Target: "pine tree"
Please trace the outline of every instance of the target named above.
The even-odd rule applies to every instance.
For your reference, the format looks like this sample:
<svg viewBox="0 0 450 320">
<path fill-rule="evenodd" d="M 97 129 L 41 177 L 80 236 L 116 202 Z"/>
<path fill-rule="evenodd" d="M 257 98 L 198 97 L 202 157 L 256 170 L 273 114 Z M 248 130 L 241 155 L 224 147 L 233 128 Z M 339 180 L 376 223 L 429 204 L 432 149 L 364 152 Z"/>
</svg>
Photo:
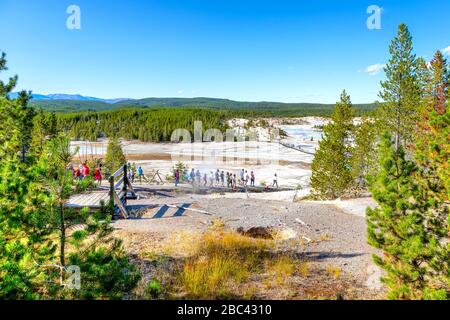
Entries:
<svg viewBox="0 0 450 320">
<path fill-rule="evenodd" d="M 16 74 L 16 76 L 9 78 L 8 82 L 6 83 L 0 80 L 0 97 L 7 98 L 9 99 L 9 95 L 11 94 L 13 90 L 16 86 L 18 80 L 18 76 Z M 3 51 L 0 56 L 0 74 L 2 71 L 6 71 L 8 70 L 7 65 L 6 55 Z"/>
<path fill-rule="evenodd" d="M 31 134 L 32 138 L 30 147 L 32 155 L 36 158 L 39 158 L 43 151 L 46 141 L 53 138 L 57 136 L 57 118 L 55 113 L 46 113 L 41 107 L 36 113 L 33 119 L 33 128 Z"/>
<path fill-rule="evenodd" d="M 314 197 L 326 199 L 336 199 L 348 191 L 352 181 L 350 161 L 352 151 L 349 143 L 353 130 L 353 109 L 349 95 L 344 90 L 341 96 L 340 102 L 336 103 L 330 123 L 323 128 L 323 138 L 319 143 L 319 147 L 315 155 L 312 166 L 311 189 Z"/>
<path fill-rule="evenodd" d="M 355 136 L 354 147 L 351 161 L 352 177 L 356 190 L 362 190 L 366 188 L 367 182 L 366 180 L 369 174 L 373 174 L 377 167 L 377 136 L 376 123 L 370 119 L 363 119 L 360 125 L 355 130 Z"/>
<path fill-rule="evenodd" d="M 431 80 L 430 83 L 431 87 L 429 92 L 432 98 L 432 102 L 433 110 L 439 115 L 443 115 L 447 111 L 446 104 L 449 96 L 450 78 L 450 70 L 448 67 L 447 61 L 444 57 L 441 51 L 437 51 L 434 57 L 430 63 Z"/>
<path fill-rule="evenodd" d="M 449 173 L 448 169 L 449 153 L 450 153 L 449 130 L 450 123 L 448 121 L 450 111 L 447 106 L 449 102 L 450 72 L 447 62 L 438 50 L 430 64 L 429 82 L 427 86 L 421 109 L 421 117 L 416 136 L 416 159 L 422 168 L 431 175 L 435 175 L 435 179 L 440 181 L 443 185 L 447 184 L 446 191 L 450 190 L 450 184 L 447 173 Z M 448 200 L 448 195 L 440 195 L 444 200 Z"/>
<path fill-rule="evenodd" d="M 420 63 L 413 52 L 413 47 L 412 38 L 406 25 L 400 24 L 397 35 L 393 40 L 389 49 L 391 57 L 385 68 L 386 80 L 381 83 L 382 89 L 379 95 L 384 101 L 379 109 L 378 116 L 384 129 L 392 133 L 395 141 L 395 147 L 397 151 L 400 147 L 400 145 L 407 146 L 413 141 L 413 132 L 418 119 L 420 101 L 421 99 L 420 72 Z"/>
<path fill-rule="evenodd" d="M 14 113 L 16 118 L 15 120 L 21 133 L 18 138 L 20 145 L 21 161 L 26 162 L 31 140 L 31 133 L 33 125 L 33 118 L 35 114 L 34 108 L 28 104 L 31 97 L 31 92 L 22 91 L 18 93 L 18 97 L 15 99 L 14 110 L 8 111 Z M 18 78 L 17 75 L 8 79 L 7 84 L 0 80 L 0 99 L 10 100 L 10 96 L 17 84 Z M 8 70 L 6 58 L 6 54 L 2 53 L 0 57 L 0 72 Z"/>
<path fill-rule="evenodd" d="M 416 200 L 420 192 L 416 181 L 419 171 L 417 167 L 413 161 L 407 160 L 402 146 L 397 149 L 389 134 L 385 134 L 380 147 L 381 167 L 377 175 L 370 179 L 370 190 L 374 199 L 378 202 L 379 207 L 374 209 L 368 208 L 366 216 L 368 228 L 368 243 L 384 252 L 382 257 L 374 255 L 374 262 L 386 271 L 386 276 L 382 279 L 390 289 L 388 297 L 392 299 L 422 299 L 429 287 L 428 262 L 433 260 L 439 250 L 439 245 L 434 237 L 430 236 L 427 232 L 422 204 Z"/>
<path fill-rule="evenodd" d="M 20 106 L 15 102 L 0 98 L 0 123 L 2 124 L 0 127 L 0 159 L 17 153 L 20 151 Z"/>
<path fill-rule="evenodd" d="M 43 110 L 39 109 L 34 119 L 33 124 L 32 138 L 31 147 L 33 155 L 38 159 L 43 152 L 45 143 L 47 139 L 47 123 L 45 114 Z"/>
<path fill-rule="evenodd" d="M 29 94 L 25 92 L 20 92 L 17 99 L 10 99 L 11 94 L 17 83 L 18 76 L 14 76 L 6 83 L 0 80 L 0 220 L 0 299 L 34 299 L 40 297 L 40 281 L 45 271 L 38 267 L 52 252 L 52 245 L 46 241 L 48 233 L 40 218 L 44 210 L 39 204 L 39 200 L 32 195 L 33 186 L 36 178 L 35 173 L 25 162 L 29 144 L 29 131 L 32 127 L 33 109 L 27 106 Z M 0 72 L 7 70 L 6 65 L 6 56 L 3 52 L 0 57 Z"/>
<path fill-rule="evenodd" d="M 6 84 L 0 81 L 0 273 L 0 299 L 30 299 L 87 298 L 91 299 L 120 298 L 135 286 L 139 276 L 135 266 L 130 264 L 119 241 L 111 236 L 110 215 L 107 210 L 102 210 L 97 214 L 88 214 L 86 210 L 76 212 L 65 208 L 65 202 L 72 195 L 85 189 L 89 183 L 89 178 L 81 183 L 74 182 L 71 171 L 67 170 L 66 166 L 73 155 L 70 151 L 69 139 L 65 137 L 56 137 L 52 127 L 42 152 L 39 162 L 29 161 L 28 152 L 33 120 L 33 109 L 27 107 L 28 93 L 19 94 L 19 98 L 11 100 L 9 96 L 18 78 L 14 77 Z M 68 291 L 65 287 L 65 265 L 76 264 L 81 268 L 81 290 Z M 0 71 L 5 70 L 6 66 L 5 55 L 0 57 Z M 80 230 L 68 233 L 69 228 L 76 224 L 85 227 Z M 49 123 L 55 124 L 55 117 L 50 116 Z"/>
<path fill-rule="evenodd" d="M 105 159 L 105 166 L 107 174 L 112 174 L 117 170 L 126 162 L 126 159 L 120 144 L 117 138 L 111 138 L 108 143 L 107 148 Z"/>
<path fill-rule="evenodd" d="M 406 25 L 400 25 L 398 35 L 393 41 L 390 48 L 391 58 L 385 70 L 387 79 L 382 85 L 383 89 L 380 95 L 385 101 L 378 114 L 382 129 L 386 128 L 395 139 L 392 143 L 390 135 L 384 137 L 381 149 L 380 169 L 371 180 L 370 189 L 374 198 L 379 203 L 379 208 L 367 210 L 368 235 L 370 244 L 383 251 L 383 257 L 374 256 L 376 263 L 385 269 L 387 275 L 384 280 L 390 289 L 389 297 L 397 299 L 446 299 L 450 298 L 449 259 L 449 192 L 445 185 L 449 185 L 449 127 L 450 123 L 445 106 L 448 99 L 448 73 L 445 60 L 440 52 L 436 54 L 429 67 L 423 58 L 416 58 L 412 51 L 412 40 Z"/>
<path fill-rule="evenodd" d="M 47 126 L 47 133 L 50 139 L 56 137 L 58 133 L 58 127 L 57 118 L 55 112 L 51 112 L 47 117 L 47 122 L 46 120 Z"/>
<path fill-rule="evenodd" d="M 92 178 L 86 178 L 81 181 L 75 181 L 72 176 L 72 172 L 67 169 L 77 151 L 71 152 L 70 147 L 70 141 L 67 136 L 60 135 L 46 142 L 45 150 L 39 163 L 42 183 L 39 192 L 44 197 L 47 210 L 45 217 L 48 227 L 53 230 L 58 230 L 58 253 L 52 263 L 53 269 L 50 269 L 49 284 L 53 279 L 54 287 L 49 286 L 63 298 L 89 299 L 122 298 L 123 294 L 134 288 L 139 278 L 139 274 L 135 266 L 130 264 L 123 250 L 121 242 L 110 235 L 113 230 L 110 224 L 112 215 L 106 208 L 96 213 L 92 213 L 85 209 L 80 211 L 65 207 L 67 200 L 74 194 L 82 192 L 93 185 Z M 79 267 L 81 274 L 81 288 L 77 290 L 69 290 L 64 287 L 67 281 L 67 268 L 71 265 Z M 69 230 L 75 225 L 84 227 L 75 231 Z"/>
<path fill-rule="evenodd" d="M 427 235 L 438 243 L 438 248 L 433 259 L 427 262 L 431 270 L 427 273 L 430 284 L 426 292 L 429 298 L 450 298 L 450 275 L 448 271 L 450 264 L 450 240 L 449 236 L 450 206 L 450 125 L 450 111 L 447 107 L 448 102 L 449 72 L 447 64 L 439 50 L 430 64 L 430 78 L 422 108 L 422 117 L 416 137 L 415 159 L 420 168 L 418 180 L 420 194 L 415 198 L 422 205 Z"/>
<path fill-rule="evenodd" d="M 42 297 L 40 293 L 42 287 L 40 279 L 45 276 L 45 270 L 38 267 L 39 263 L 43 263 L 54 249 L 51 244 L 45 245 L 47 239 L 45 225 L 40 224 L 40 216 L 44 211 L 36 205 L 30 197 L 30 192 L 34 176 L 25 171 L 18 158 L 10 158 L 6 160 L 2 160 L 0 164 L 0 299 L 38 299 Z"/>
<path fill-rule="evenodd" d="M 19 154 L 21 147 L 20 134 L 20 119 L 16 115 L 16 111 L 20 109 L 18 102 L 0 98 L 0 117 L 2 125 L 0 129 L 0 258 L 0 299 L 37 299 L 42 297 L 42 285 L 47 271 L 41 267 L 52 255 L 55 248 L 49 239 L 50 233 L 42 217 L 46 215 L 46 208 L 42 206 L 41 196 L 34 192 L 38 178 L 35 170 L 27 164 L 20 161 Z"/>
</svg>

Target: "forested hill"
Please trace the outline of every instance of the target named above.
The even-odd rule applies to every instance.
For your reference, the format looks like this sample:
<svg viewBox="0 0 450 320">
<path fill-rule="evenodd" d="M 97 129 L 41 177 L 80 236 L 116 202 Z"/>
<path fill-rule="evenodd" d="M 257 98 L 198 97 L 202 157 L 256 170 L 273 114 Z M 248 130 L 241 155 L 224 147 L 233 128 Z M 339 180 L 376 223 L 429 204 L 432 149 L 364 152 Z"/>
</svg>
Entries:
<svg viewBox="0 0 450 320">
<path fill-rule="evenodd" d="M 227 129 L 226 120 L 235 116 L 235 112 L 229 111 L 190 109 L 184 108 L 183 110 L 171 109 L 130 109 L 101 112 L 86 112 L 59 114 L 56 117 L 58 131 L 62 131 L 68 134 L 72 139 L 79 140 L 87 140 L 94 141 L 101 137 L 111 137 L 113 136 L 130 140 L 135 139 L 146 142 L 167 142 L 171 140 L 171 136 L 174 130 L 181 128 L 188 130 L 193 138 L 194 121 L 201 121 L 203 129 L 215 128 L 223 131 Z M 38 119 L 35 123 L 45 123 L 45 119 L 55 115 L 48 113 L 40 112 L 38 117 L 44 117 L 42 121 Z"/>
<path fill-rule="evenodd" d="M 48 111 L 63 112 L 96 111 L 103 111 L 124 109 L 129 108 L 138 109 L 145 108 L 197 108 L 213 110 L 225 110 L 249 112 L 270 116 L 304 116 L 321 115 L 325 116 L 330 114 L 335 104 L 292 103 L 268 102 L 242 102 L 225 99 L 203 98 L 145 98 L 147 99 L 121 101 L 114 103 L 108 103 L 103 101 L 87 100 L 32 100 L 32 104 L 37 107 Z M 375 108 L 375 104 L 356 104 L 354 106 L 357 114 L 365 113 L 369 112 Z"/>
</svg>

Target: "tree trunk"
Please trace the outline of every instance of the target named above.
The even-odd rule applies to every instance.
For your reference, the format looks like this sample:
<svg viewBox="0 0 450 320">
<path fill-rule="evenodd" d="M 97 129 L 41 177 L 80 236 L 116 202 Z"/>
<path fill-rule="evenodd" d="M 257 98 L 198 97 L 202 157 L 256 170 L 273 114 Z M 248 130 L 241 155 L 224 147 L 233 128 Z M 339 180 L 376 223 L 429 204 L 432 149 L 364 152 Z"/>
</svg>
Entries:
<svg viewBox="0 0 450 320">
<path fill-rule="evenodd" d="M 60 262 L 61 266 L 60 273 L 60 281 L 61 287 L 64 283 L 64 278 L 65 258 L 65 241 L 66 243 L 65 227 L 64 205 L 62 202 L 60 205 Z"/>
</svg>

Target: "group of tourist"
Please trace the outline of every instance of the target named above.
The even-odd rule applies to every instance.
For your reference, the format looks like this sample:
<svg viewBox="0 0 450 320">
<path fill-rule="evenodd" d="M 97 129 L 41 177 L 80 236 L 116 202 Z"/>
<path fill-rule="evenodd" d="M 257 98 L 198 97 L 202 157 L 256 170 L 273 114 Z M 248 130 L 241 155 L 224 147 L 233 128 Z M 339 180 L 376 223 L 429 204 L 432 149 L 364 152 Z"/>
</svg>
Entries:
<svg viewBox="0 0 450 320">
<path fill-rule="evenodd" d="M 71 163 L 67 169 L 73 173 L 73 177 L 78 181 L 81 181 L 90 176 L 92 176 L 95 182 L 97 182 L 99 186 L 102 184 L 103 176 L 103 167 L 101 163 L 92 171 L 88 164 L 88 161 L 86 161 L 81 164 L 75 168 Z M 141 183 L 143 178 L 145 180 L 144 173 L 142 167 L 140 166 L 136 168 L 135 164 L 131 165 L 129 162 L 127 165 L 128 178 L 133 184 L 137 178 Z"/>
<path fill-rule="evenodd" d="M 244 169 L 241 170 L 238 175 L 234 173 L 227 172 L 219 170 L 201 173 L 199 169 L 195 170 L 193 167 L 190 172 L 183 177 L 181 176 L 182 174 L 179 169 L 176 169 L 174 173 L 174 180 L 175 186 L 178 186 L 182 178 L 186 181 L 189 181 L 193 186 L 194 184 L 212 187 L 225 187 L 235 190 L 237 189 L 238 184 L 245 188 L 249 186 L 254 188 L 256 179 L 254 171 L 248 171 Z M 273 179 L 272 187 L 278 188 L 278 178 L 276 172 Z"/>
<path fill-rule="evenodd" d="M 194 185 L 194 184 L 212 187 L 226 187 L 237 191 L 238 184 L 239 185 L 245 188 L 249 187 L 255 187 L 255 183 L 256 179 L 254 171 L 249 171 L 242 169 L 238 174 L 219 170 L 201 173 L 199 169 L 195 170 L 193 167 L 190 172 L 186 172 L 184 177 L 180 176 L 182 175 L 179 169 L 175 170 L 174 175 L 174 180 L 175 186 L 178 186 L 181 180 L 182 179 Z M 69 166 L 67 169 L 72 171 L 74 179 L 81 181 L 92 175 L 95 182 L 101 185 L 103 178 L 102 164 L 99 164 L 91 173 L 91 169 L 88 165 L 87 160 L 77 167 Z M 138 179 L 140 183 L 145 178 L 143 170 L 141 166 L 138 167 L 134 164 L 127 163 L 128 180 L 133 183 Z M 278 177 L 276 173 L 274 175 L 272 186 L 278 188 Z"/>
<path fill-rule="evenodd" d="M 73 167 L 72 165 L 69 165 L 68 170 L 72 171 L 72 174 L 75 180 L 81 181 L 90 176 L 91 176 L 91 169 L 89 166 L 87 161 L 85 161 L 77 167 Z M 103 179 L 102 164 L 99 164 L 92 172 L 92 174 L 94 181 L 101 185 Z"/>
<path fill-rule="evenodd" d="M 143 178 L 145 181 L 145 178 L 143 170 L 141 166 L 137 167 L 136 168 L 136 164 L 134 162 L 133 164 L 127 163 L 127 166 L 128 178 L 131 183 L 134 183 L 136 179 L 139 179 L 139 183 L 140 181 L 141 183 Z"/>
</svg>

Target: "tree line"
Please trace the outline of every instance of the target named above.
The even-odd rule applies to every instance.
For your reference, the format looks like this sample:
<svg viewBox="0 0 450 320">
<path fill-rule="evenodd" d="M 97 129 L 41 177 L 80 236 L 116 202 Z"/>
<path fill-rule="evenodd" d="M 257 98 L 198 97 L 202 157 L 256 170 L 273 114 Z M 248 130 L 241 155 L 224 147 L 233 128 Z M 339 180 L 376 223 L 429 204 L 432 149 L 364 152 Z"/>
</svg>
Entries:
<svg viewBox="0 0 450 320">
<path fill-rule="evenodd" d="M 172 133 L 177 129 L 187 129 L 193 138 L 194 121 L 202 121 L 204 131 L 211 128 L 218 129 L 224 132 L 228 127 L 226 121 L 233 118 L 245 118 L 254 119 L 267 116 L 274 116 L 274 114 L 261 111 L 229 110 L 220 110 L 193 108 L 182 108 L 178 109 L 170 108 L 156 109 L 123 109 L 110 111 L 94 112 L 94 111 L 71 113 L 52 113 L 39 111 L 57 119 L 57 131 L 64 132 L 69 135 L 72 139 L 93 141 L 103 137 L 113 137 L 131 140 L 135 139 L 144 142 L 170 142 Z M 311 113 L 306 112 L 302 115 L 316 114 L 312 111 Z M 368 109 L 361 114 L 370 114 Z M 329 116 L 329 112 L 319 114 Z M 362 113 L 355 111 L 355 115 Z M 282 113 L 276 115 L 281 117 Z"/>
<path fill-rule="evenodd" d="M 428 62 L 414 54 L 412 37 L 406 25 L 401 24 L 389 48 L 390 58 L 385 68 L 386 80 L 381 82 L 380 97 L 383 101 L 372 118 L 364 118 L 360 124 L 354 124 L 352 117 L 354 112 L 349 95 L 344 91 L 334 110 L 331 123 L 324 127 L 324 135 L 312 165 L 311 187 L 315 198 L 333 199 L 365 190 L 369 191 L 378 204 L 375 209 L 368 208 L 366 212 L 368 243 L 384 252 L 382 256 L 374 255 L 374 262 L 386 272 L 382 279 L 389 289 L 389 299 L 450 299 L 450 251 L 450 138 L 449 65 L 441 52 L 437 51 L 432 60 Z"/>
<path fill-rule="evenodd" d="M 268 102 L 241 102 L 224 99 L 204 98 L 147 98 L 138 100 L 127 100 L 114 103 L 110 103 L 99 101 L 73 100 L 32 100 L 31 103 L 37 109 L 42 108 L 47 111 L 52 112 L 64 113 L 85 112 L 95 112 L 126 109 L 168 109 L 172 108 L 179 109 L 197 109 L 252 113 L 261 117 L 290 117 L 313 116 L 330 116 L 333 106 L 329 104 L 307 103 L 290 103 Z M 361 115 L 367 114 L 375 109 L 375 103 L 368 104 L 358 104 L 354 105 L 356 114 Z"/>
<path fill-rule="evenodd" d="M 143 109 L 125 109 L 116 111 L 79 113 L 71 114 L 59 114 L 56 116 L 57 120 L 57 130 L 65 133 L 73 139 L 94 141 L 102 137 L 116 137 L 130 140 L 135 139 L 145 142 L 169 142 L 174 131 L 181 128 L 190 131 L 193 138 L 194 125 L 194 121 L 202 121 L 204 130 L 211 128 L 216 128 L 222 131 L 227 130 L 226 120 L 236 115 L 232 112 L 195 109 L 153 109 L 149 110 Z"/>
</svg>

